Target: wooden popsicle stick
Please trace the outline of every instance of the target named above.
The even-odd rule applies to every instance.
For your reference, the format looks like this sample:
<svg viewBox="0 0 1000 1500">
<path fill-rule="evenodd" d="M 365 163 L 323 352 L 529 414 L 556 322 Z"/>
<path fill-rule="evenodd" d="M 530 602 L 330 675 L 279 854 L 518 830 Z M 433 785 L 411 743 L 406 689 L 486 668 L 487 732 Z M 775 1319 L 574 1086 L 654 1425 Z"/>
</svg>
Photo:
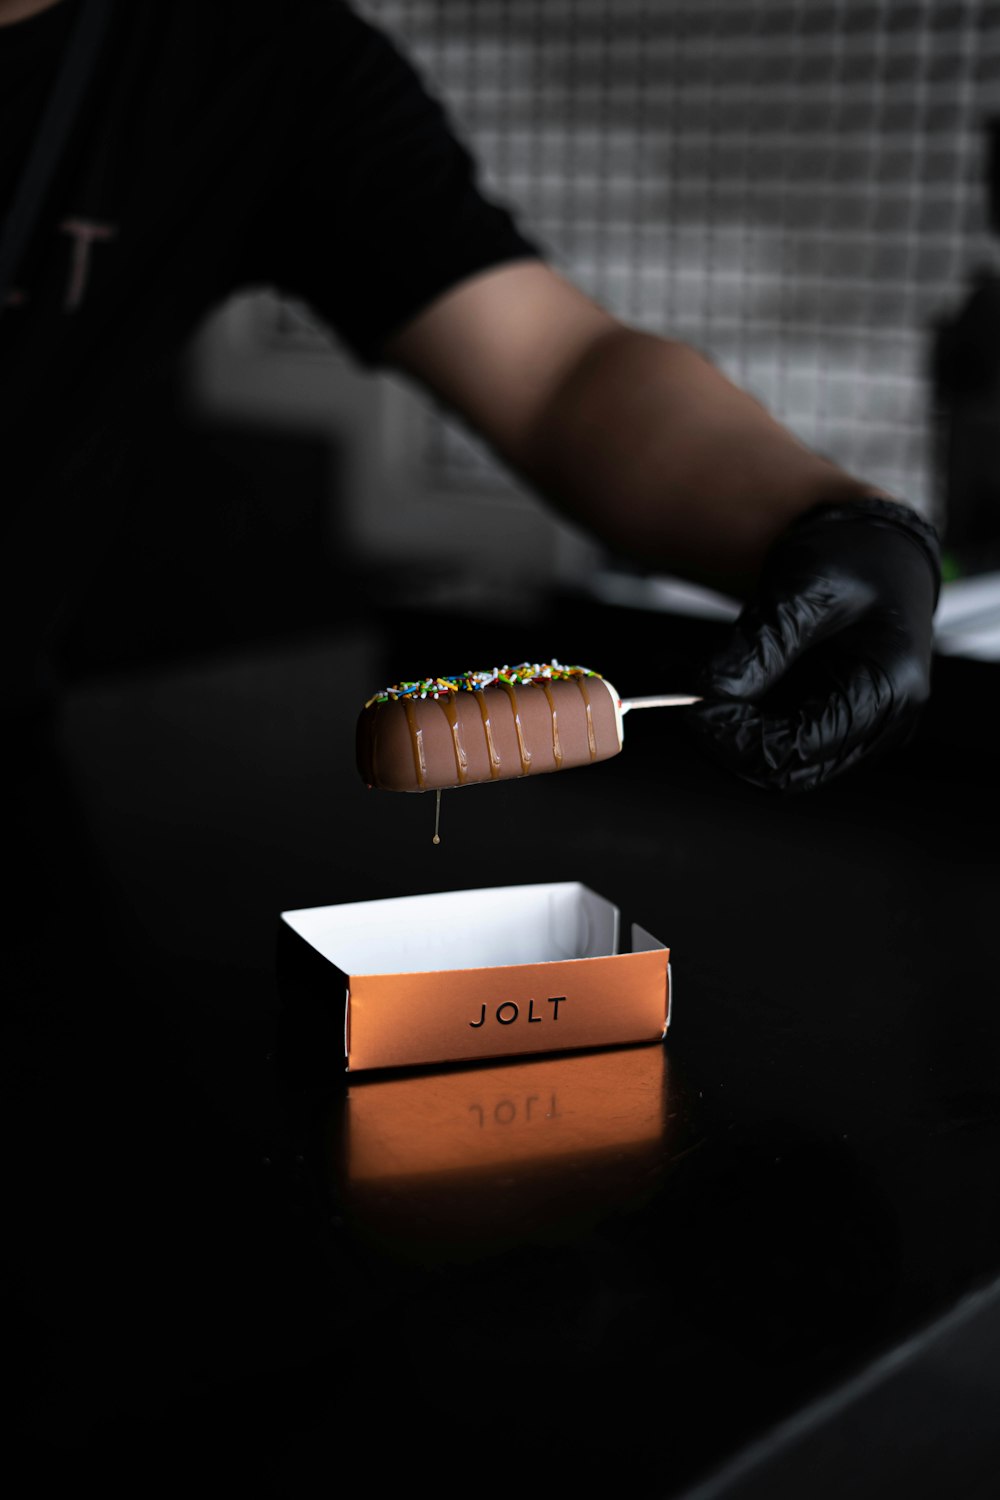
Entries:
<svg viewBox="0 0 1000 1500">
<path fill-rule="evenodd" d="M 662 695 L 619 700 L 620 713 L 624 714 L 631 709 L 640 708 L 682 706 L 693 704 L 702 701 L 701 696 L 681 694 Z"/>
</svg>

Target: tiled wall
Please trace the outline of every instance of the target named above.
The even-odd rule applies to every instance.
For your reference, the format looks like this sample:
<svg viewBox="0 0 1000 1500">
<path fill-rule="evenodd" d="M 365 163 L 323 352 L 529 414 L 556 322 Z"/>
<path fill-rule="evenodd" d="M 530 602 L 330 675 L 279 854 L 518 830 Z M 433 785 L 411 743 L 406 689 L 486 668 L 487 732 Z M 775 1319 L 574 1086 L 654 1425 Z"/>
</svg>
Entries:
<svg viewBox="0 0 1000 1500">
<path fill-rule="evenodd" d="M 395 35 L 443 101 L 480 162 L 484 185 L 509 203 L 559 266 L 612 310 L 636 325 L 690 341 L 710 354 L 733 379 L 755 393 L 803 439 L 848 467 L 935 514 L 926 370 L 932 321 L 957 309 L 973 267 L 998 264 L 998 241 L 988 227 L 984 172 L 987 119 L 1000 109 L 1000 5 L 991 0 L 939 3 L 676 0 L 356 0 L 357 8 Z M 429 484 L 501 491 L 512 483 L 464 431 L 428 407 L 418 455 Z"/>
</svg>

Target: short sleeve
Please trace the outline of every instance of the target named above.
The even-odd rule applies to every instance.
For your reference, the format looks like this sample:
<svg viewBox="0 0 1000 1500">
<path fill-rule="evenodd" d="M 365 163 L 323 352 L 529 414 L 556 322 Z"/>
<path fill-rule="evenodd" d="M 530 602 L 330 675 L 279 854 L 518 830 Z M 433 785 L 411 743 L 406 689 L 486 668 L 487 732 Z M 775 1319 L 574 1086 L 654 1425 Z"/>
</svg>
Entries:
<svg viewBox="0 0 1000 1500">
<path fill-rule="evenodd" d="M 304 7 L 298 15 L 295 67 L 295 124 L 270 232 L 270 267 L 277 287 L 306 301 L 366 367 L 380 366 L 382 342 L 441 294 L 478 271 L 521 258 L 549 258 L 549 251 L 520 225 L 514 208 L 483 191 L 476 160 L 456 129 L 446 107 L 395 41 L 341 0 L 327 0 Z"/>
</svg>

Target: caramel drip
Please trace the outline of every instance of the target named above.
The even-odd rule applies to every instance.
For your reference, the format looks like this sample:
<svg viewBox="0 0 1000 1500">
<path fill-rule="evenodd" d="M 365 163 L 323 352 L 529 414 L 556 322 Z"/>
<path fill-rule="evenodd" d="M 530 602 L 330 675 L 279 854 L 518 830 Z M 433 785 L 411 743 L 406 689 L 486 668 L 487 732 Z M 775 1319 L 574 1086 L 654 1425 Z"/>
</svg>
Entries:
<svg viewBox="0 0 1000 1500">
<path fill-rule="evenodd" d="M 596 758 L 597 745 L 593 722 L 591 699 L 584 678 L 580 676 L 576 680 L 585 705 L 587 731 L 590 760 L 593 762 Z"/>
<path fill-rule="evenodd" d="M 505 689 L 510 700 L 517 737 L 522 774 L 529 774 L 531 766 L 531 753 L 525 744 L 522 725 L 519 717 L 516 690 L 513 683 L 506 681 L 501 681 L 500 685 Z"/>
<path fill-rule="evenodd" d="M 552 724 L 552 736 L 554 761 L 557 769 L 561 767 L 563 759 L 563 755 L 558 732 L 558 716 L 556 707 L 549 684 L 541 683 L 550 708 Z"/>
<path fill-rule="evenodd" d="M 468 759 L 460 734 L 458 708 L 454 698 L 450 694 L 448 698 L 439 698 L 438 700 L 450 726 L 455 756 L 457 777 L 459 785 L 463 784 L 467 781 Z"/>
<path fill-rule="evenodd" d="M 491 779 L 498 779 L 500 774 L 501 762 L 493 737 L 488 704 L 483 692 L 477 691 L 475 696 L 479 706 L 483 724 L 485 740 L 489 758 Z"/>
<path fill-rule="evenodd" d="M 412 701 L 403 699 L 404 710 L 409 728 L 413 753 L 416 778 L 420 788 L 424 788 L 426 784 L 426 773 L 427 769 L 423 741 L 423 730 L 417 725 Z"/>
</svg>

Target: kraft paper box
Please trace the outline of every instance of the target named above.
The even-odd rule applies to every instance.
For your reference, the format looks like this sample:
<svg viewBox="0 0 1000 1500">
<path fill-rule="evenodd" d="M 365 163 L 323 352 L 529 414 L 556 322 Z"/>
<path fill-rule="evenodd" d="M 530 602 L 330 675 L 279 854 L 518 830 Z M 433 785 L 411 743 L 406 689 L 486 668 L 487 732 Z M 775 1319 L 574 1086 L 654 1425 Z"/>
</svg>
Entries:
<svg viewBox="0 0 1000 1500">
<path fill-rule="evenodd" d="M 670 1018 L 669 949 L 633 923 L 631 952 L 619 952 L 619 908 L 582 884 L 566 882 L 449 892 L 284 911 L 279 926 L 279 974 L 299 992 L 310 990 L 343 1028 L 343 1054 L 348 1072 L 404 1067 L 662 1040 Z"/>
</svg>

